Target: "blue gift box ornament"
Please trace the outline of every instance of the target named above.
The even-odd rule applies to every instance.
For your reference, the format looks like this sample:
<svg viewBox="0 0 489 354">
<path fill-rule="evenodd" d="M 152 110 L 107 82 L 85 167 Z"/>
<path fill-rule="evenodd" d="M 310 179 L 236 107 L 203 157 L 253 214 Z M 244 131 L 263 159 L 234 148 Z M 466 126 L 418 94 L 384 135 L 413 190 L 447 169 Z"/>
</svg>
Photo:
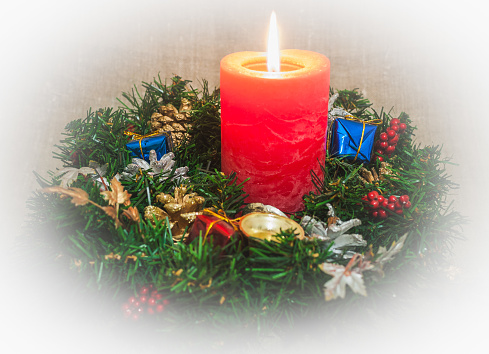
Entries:
<svg viewBox="0 0 489 354">
<path fill-rule="evenodd" d="M 331 127 L 328 144 L 331 156 L 343 156 L 354 161 L 370 162 L 377 125 L 381 124 L 381 120 L 377 119 L 368 121 L 362 121 L 353 117 L 351 118 L 336 118 Z"/>
<path fill-rule="evenodd" d="M 172 149 L 172 143 L 171 136 L 167 133 L 163 133 L 159 132 L 146 135 L 143 136 L 132 132 L 128 133 L 125 132 L 126 135 L 132 135 L 133 140 L 126 144 L 127 149 L 131 152 L 131 156 L 149 161 L 149 153 L 151 150 L 155 150 L 157 155 L 157 159 L 160 160 L 162 156 L 171 151 Z"/>
</svg>

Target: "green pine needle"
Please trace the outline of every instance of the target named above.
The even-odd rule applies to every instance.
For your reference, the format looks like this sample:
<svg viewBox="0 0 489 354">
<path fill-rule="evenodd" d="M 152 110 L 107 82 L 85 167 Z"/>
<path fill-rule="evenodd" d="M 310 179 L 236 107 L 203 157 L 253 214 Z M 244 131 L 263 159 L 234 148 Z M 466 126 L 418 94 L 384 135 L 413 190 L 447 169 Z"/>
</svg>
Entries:
<svg viewBox="0 0 489 354">
<path fill-rule="evenodd" d="M 35 193 L 30 200 L 30 235 L 39 249 L 50 249 L 48 259 L 62 255 L 65 262 L 61 264 L 85 275 L 84 281 L 91 287 L 123 301 L 143 285 L 154 284 L 176 305 L 162 318 L 162 323 L 170 323 L 176 328 L 186 328 L 198 318 L 217 329 L 229 326 L 254 326 L 258 330 L 280 325 L 293 326 L 296 320 L 304 317 L 341 314 L 342 309 L 363 303 L 358 296 L 348 291 L 347 299 L 326 303 L 323 297 L 323 284 L 331 278 L 317 267 L 332 256 L 328 246 L 317 241 L 304 242 L 294 238 L 294 230 L 286 230 L 277 235 L 277 242 L 234 239 L 223 249 L 199 238 L 189 244 L 173 243 L 168 220 L 153 224 L 143 220 L 137 225 L 115 229 L 113 220 L 92 204 L 78 208 L 60 196 Z M 355 228 L 354 233 L 362 234 L 369 245 L 357 252 L 368 252 L 370 247 L 376 252 L 380 246 L 387 247 L 407 232 L 408 237 L 401 255 L 385 267 L 386 275 L 383 279 L 366 276 L 367 287 L 373 299 L 382 297 L 382 285 L 400 278 L 401 269 L 423 268 L 427 255 L 445 253 L 460 235 L 459 227 L 465 220 L 449 206 L 449 193 L 458 186 L 451 181 L 444 167 L 451 162 L 442 157 L 442 148 L 438 146 L 413 146 L 414 129 L 408 114 L 402 113 L 397 118 L 408 125 L 408 130 L 400 136 L 395 155 L 390 161 L 393 174 L 373 185 L 363 185 L 359 180 L 361 164 L 328 155 L 321 165 L 325 178 L 311 174 L 316 190 L 304 196 L 305 209 L 290 217 L 297 220 L 306 214 L 327 222 L 328 203 L 333 205 L 340 219 L 360 218 L 363 224 Z M 61 160 L 66 167 L 84 167 L 92 160 L 108 165 L 107 180 L 121 172 L 131 160 L 124 131 L 130 128 L 141 135 L 149 133 L 151 115 L 162 105 L 170 103 L 178 107 L 184 97 L 192 101 L 191 127 L 187 139 L 174 152 L 177 166 L 189 166 L 188 189 L 206 198 L 205 207 L 223 211 L 232 218 L 239 214 L 245 205 L 244 183 L 237 184 L 236 175 L 226 176 L 220 172 L 220 110 L 219 90 L 210 91 L 205 80 L 201 91 L 191 88 L 188 81 L 176 76 L 166 84 L 159 77 L 151 83 L 143 83 L 144 94 L 135 89 L 122 94 L 121 107 L 117 109 L 107 108 L 88 112 L 86 118 L 74 120 L 66 126 L 65 137 L 60 143 L 54 157 Z M 373 220 L 360 199 L 373 189 L 387 195 L 409 195 L 412 205 L 402 216 L 392 215 L 386 220 Z M 131 202 L 142 214 L 148 203 L 147 189 L 153 201 L 158 193 L 171 193 L 176 184 L 169 179 L 160 183 L 145 170 L 136 178 L 123 182 L 124 188 L 132 195 Z M 390 112 L 372 110 L 370 102 L 355 89 L 337 91 L 339 96 L 335 104 L 348 110 L 362 120 L 382 119 L 377 135 L 386 128 L 393 117 Z M 105 205 L 97 184 L 80 175 L 72 186 L 84 189 L 94 202 Z M 48 172 L 49 178 L 35 174 L 41 186 L 59 183 L 52 172 Z M 378 161 L 364 166 L 379 168 Z"/>
</svg>

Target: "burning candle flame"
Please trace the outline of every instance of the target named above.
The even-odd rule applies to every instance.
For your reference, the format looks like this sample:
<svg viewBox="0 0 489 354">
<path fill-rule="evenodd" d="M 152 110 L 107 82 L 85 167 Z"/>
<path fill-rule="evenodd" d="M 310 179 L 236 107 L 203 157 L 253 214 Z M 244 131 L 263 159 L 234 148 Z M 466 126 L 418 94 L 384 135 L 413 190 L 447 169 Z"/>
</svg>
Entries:
<svg viewBox="0 0 489 354">
<path fill-rule="evenodd" d="M 267 66 L 268 72 L 280 72 L 280 55 L 277 24 L 275 12 L 272 12 L 270 23 L 268 39 L 267 56 Z"/>
</svg>

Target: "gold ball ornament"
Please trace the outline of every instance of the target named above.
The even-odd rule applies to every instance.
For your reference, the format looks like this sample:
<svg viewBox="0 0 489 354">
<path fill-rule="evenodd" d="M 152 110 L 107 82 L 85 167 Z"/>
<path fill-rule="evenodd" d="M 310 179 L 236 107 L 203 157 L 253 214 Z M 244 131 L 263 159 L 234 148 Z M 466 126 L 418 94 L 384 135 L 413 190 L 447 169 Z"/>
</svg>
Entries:
<svg viewBox="0 0 489 354">
<path fill-rule="evenodd" d="M 271 213 L 261 213 L 252 213 L 248 214 L 241 219 L 239 225 L 240 230 L 248 237 L 277 242 L 277 238 L 273 236 L 288 229 L 295 229 L 296 237 L 302 240 L 305 236 L 303 228 L 298 223 L 291 219 Z"/>
</svg>

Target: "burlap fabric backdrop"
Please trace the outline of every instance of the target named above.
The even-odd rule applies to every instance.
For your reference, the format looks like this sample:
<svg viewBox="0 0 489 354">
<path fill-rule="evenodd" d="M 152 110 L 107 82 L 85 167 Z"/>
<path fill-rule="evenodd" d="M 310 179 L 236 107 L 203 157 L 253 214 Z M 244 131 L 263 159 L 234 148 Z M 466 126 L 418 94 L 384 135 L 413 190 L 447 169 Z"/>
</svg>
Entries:
<svg viewBox="0 0 489 354">
<path fill-rule="evenodd" d="M 241 2 L 170 0 L 166 1 L 88 1 L 76 3 L 57 1 L 20 1 L 13 5 L 3 5 L 3 19 L 0 24 L 3 48 L 0 63 L 2 83 L 0 89 L 2 124 L 2 253 L 7 256 L 20 232 L 19 225 L 25 218 L 25 200 L 36 187 L 32 170 L 42 172 L 59 166 L 50 154 L 66 123 L 85 116 L 87 109 L 119 105 L 116 99 L 124 91 L 159 74 L 168 78 L 175 74 L 194 81 L 195 87 L 204 78 L 213 86 L 219 85 L 219 61 L 225 54 L 243 50 L 261 51 L 266 48 L 266 32 L 271 11 L 277 11 L 282 48 L 307 49 L 325 54 L 331 61 L 331 85 L 337 89 L 357 88 L 378 107 L 408 112 L 417 126 L 417 140 L 423 144 L 443 144 L 445 154 L 461 165 L 449 171 L 462 187 L 454 193 L 455 207 L 473 220 L 464 230 L 469 240 L 455 244 L 453 263 L 460 271 L 449 288 L 413 299 L 412 308 L 399 318 L 384 318 L 380 313 L 374 331 L 367 331 L 373 324 L 365 323 L 363 350 L 384 352 L 378 348 L 381 342 L 390 345 L 402 343 L 392 351 L 409 349 L 423 352 L 436 349 L 447 351 L 480 345 L 483 328 L 477 325 L 487 309 L 484 300 L 485 280 L 483 273 L 488 246 L 484 222 L 487 210 L 486 167 L 488 148 L 486 113 L 487 50 L 485 46 L 487 34 L 482 1 L 416 1 L 404 2 L 382 1 L 320 1 L 304 0 L 300 2 L 251 0 Z M 67 345 L 94 340 L 103 343 L 107 338 L 79 338 L 80 333 L 72 333 L 60 323 L 51 323 L 45 312 L 27 314 L 23 303 L 10 306 L 11 339 L 6 345 L 19 351 L 36 348 L 42 352 L 55 349 L 49 335 L 55 335 L 60 351 Z M 11 301 L 14 289 L 8 289 L 8 281 L 16 278 L 15 270 L 6 265 L 3 291 Z M 318 338 L 303 345 L 317 347 L 322 341 Z M 274 349 L 286 350 L 277 339 L 273 345 Z M 344 338 L 354 338 L 354 333 L 344 333 Z M 35 339 L 25 341 L 20 336 Z"/>
</svg>

